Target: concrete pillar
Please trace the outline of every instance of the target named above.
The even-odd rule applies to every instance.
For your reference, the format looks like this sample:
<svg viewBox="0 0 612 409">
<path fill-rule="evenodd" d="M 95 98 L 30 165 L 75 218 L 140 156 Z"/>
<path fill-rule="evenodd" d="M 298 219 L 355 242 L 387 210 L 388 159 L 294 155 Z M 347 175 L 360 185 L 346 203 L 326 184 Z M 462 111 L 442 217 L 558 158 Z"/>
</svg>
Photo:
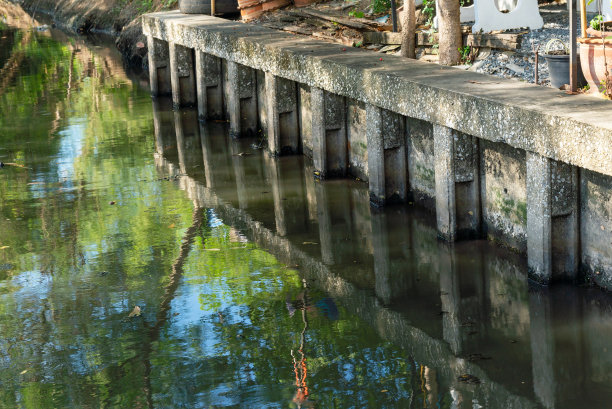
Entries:
<svg viewBox="0 0 612 409">
<path fill-rule="evenodd" d="M 384 205 L 386 197 L 385 187 L 384 158 L 384 150 L 382 130 L 382 110 L 379 108 L 370 104 L 366 104 L 366 134 L 368 150 L 369 193 L 370 197 L 370 202 L 374 205 Z"/>
<path fill-rule="evenodd" d="M 182 176 L 187 174 L 186 164 L 185 145 L 185 140 L 183 124 L 182 119 L 182 113 L 179 111 L 175 111 L 174 114 L 175 131 L 176 135 L 176 140 L 179 162 L 179 169 Z"/>
<path fill-rule="evenodd" d="M 239 155 L 243 151 L 239 140 L 234 140 L 230 142 L 231 146 L 231 153 L 232 167 L 233 167 L 236 184 L 238 201 L 238 205 L 240 209 L 248 209 L 248 189 L 246 181 L 246 175 L 244 163 L 246 158 Z"/>
<path fill-rule="evenodd" d="M 527 195 L 527 247 L 529 276 L 536 281 L 545 284 L 549 283 L 552 273 L 552 244 L 551 185 L 551 160 L 535 153 L 527 152 L 526 165 L 526 171 L 527 179 L 526 183 Z"/>
<path fill-rule="evenodd" d="M 405 148 L 405 122 L 402 116 L 366 103 L 366 135 L 368 150 L 368 164 L 370 200 L 372 204 L 380 206 L 391 201 L 402 201 L 406 200 L 407 184 L 406 159 Z"/>
<path fill-rule="evenodd" d="M 298 84 L 298 95 L 299 117 L 299 125 L 302 151 L 305 156 L 312 157 L 313 148 L 312 141 L 312 129 L 311 90 L 310 86 L 303 84 Z M 311 172 L 309 176 L 313 175 Z"/>
<path fill-rule="evenodd" d="M 196 50 L 196 72 L 197 94 L 198 110 L 200 119 L 223 119 L 223 76 L 221 59 L 215 56 Z"/>
<path fill-rule="evenodd" d="M 443 336 L 444 340 L 449 344 L 454 354 L 457 355 L 462 353 L 463 347 L 461 332 L 461 321 L 460 316 L 461 308 L 460 290 L 457 263 L 453 248 L 446 243 L 439 243 L 438 258 L 439 263 L 441 304 L 442 314 Z"/>
<path fill-rule="evenodd" d="M 381 300 L 384 305 L 389 305 L 393 298 L 394 293 L 393 288 L 394 284 L 392 279 L 390 270 L 391 262 L 389 255 L 389 248 L 387 222 L 386 214 L 378 209 L 371 209 L 371 224 L 373 251 L 373 256 L 375 280 L 375 292 L 377 297 Z"/>
<path fill-rule="evenodd" d="M 287 233 L 287 227 L 285 210 L 284 205 L 284 201 L 285 195 L 284 190 L 280 176 L 280 172 L 278 159 L 269 155 L 264 155 L 266 163 L 266 169 L 271 186 L 274 205 L 274 210 L 276 229 L 278 236 L 285 237 Z"/>
<path fill-rule="evenodd" d="M 154 96 L 171 95 L 172 90 L 171 85 L 169 47 L 167 42 L 155 38 L 147 35 L 150 82 L 151 94 Z"/>
<path fill-rule="evenodd" d="M 228 95 L 228 105 L 230 124 L 230 132 L 233 137 L 237 137 L 249 135 L 254 137 L 257 133 L 257 88 L 256 71 L 253 69 L 229 60 L 227 63 L 227 71 L 228 83 L 227 87 Z"/>
<path fill-rule="evenodd" d="M 174 107 L 195 106 L 197 102 L 196 88 L 194 68 L 193 50 L 189 48 L 170 42 L 169 47 L 170 65 L 172 89 L 172 96 Z"/>
<path fill-rule="evenodd" d="M 553 333 L 551 308 L 548 293 L 535 289 L 529 291 L 529 298 L 530 338 L 532 362 L 533 384 L 533 389 L 541 404 L 546 408 L 556 408 L 556 389 L 557 389 L 555 373 L 555 345 Z"/>
<path fill-rule="evenodd" d="M 312 176 L 314 173 L 314 167 L 309 164 L 305 164 L 304 169 L 306 195 L 306 199 L 308 204 L 308 216 L 311 223 L 317 222 L 318 218 L 318 206 L 316 188 L 317 183 Z"/>
<path fill-rule="evenodd" d="M 298 154 L 300 149 L 297 96 L 297 91 L 296 82 L 278 77 L 266 71 L 265 76 L 266 119 L 267 121 L 268 146 L 269 152 L 274 155 L 289 154 Z"/>
<path fill-rule="evenodd" d="M 466 237 L 473 238 L 479 236 L 481 222 L 479 176 L 479 148 L 477 138 L 463 134 L 441 125 L 433 124 L 434 152 L 434 162 L 436 213 L 438 232 L 439 236 L 448 241 L 454 241 L 458 238 Z"/>
<path fill-rule="evenodd" d="M 433 124 L 434 151 L 434 157 L 435 163 L 434 167 L 435 183 L 436 211 L 437 227 L 439 236 L 449 241 L 454 241 L 456 236 L 456 229 L 455 184 L 454 149 L 454 138 L 452 129 L 441 125 Z"/>
<path fill-rule="evenodd" d="M 319 88 L 312 87 L 310 92 L 311 96 L 310 107 L 312 124 L 311 128 L 312 138 L 313 160 L 316 176 L 322 179 L 333 176 L 347 176 L 348 156 L 346 122 L 346 111 L 344 97 L 330 93 Z"/>
<path fill-rule="evenodd" d="M 199 124 L 197 118 L 197 112 L 193 110 L 185 111 L 174 111 L 174 119 L 177 149 L 179 156 L 179 167 L 182 174 L 194 176 L 202 170 L 202 156 L 200 152 L 200 147 Z"/>
<path fill-rule="evenodd" d="M 481 234 L 481 214 L 479 173 L 480 153 L 478 138 L 458 132 L 454 132 L 454 157 L 455 191 L 456 233 L 456 239 L 470 238 L 469 239 L 479 238 Z"/>
<path fill-rule="evenodd" d="M 166 145 L 167 145 L 166 141 L 170 135 L 174 138 L 173 131 L 174 133 L 172 108 L 171 101 L 167 98 L 153 98 L 152 103 L 153 121 L 156 145 L 156 152 L 163 156 Z M 174 144 L 173 140 L 172 144 Z"/>
<path fill-rule="evenodd" d="M 210 132 L 207 125 L 201 124 L 200 127 L 200 134 L 202 154 L 203 156 L 204 170 L 207 188 L 214 188 L 215 186 L 213 175 L 212 166 L 212 152 L 211 139 L 209 134 Z"/>
<path fill-rule="evenodd" d="M 152 108 L 153 116 L 153 120 L 155 139 L 156 152 L 160 155 L 163 155 L 163 147 L 164 147 L 162 135 L 162 117 L 161 110 L 159 104 L 156 99 L 152 99 L 153 110 Z"/>
<path fill-rule="evenodd" d="M 549 159 L 535 153 L 527 152 L 527 246 L 529 273 L 531 278 L 543 284 L 549 283 L 551 279 L 575 279 L 579 265 L 578 196 L 578 171 L 575 167 Z"/>
<path fill-rule="evenodd" d="M 576 279 L 579 268 L 580 253 L 579 242 L 579 179 L 578 168 L 561 162 L 551 161 L 551 208 L 552 251 L 555 256 L 552 261 L 552 268 L 553 278 L 572 280 Z"/>
<path fill-rule="evenodd" d="M 332 237 L 332 226 L 331 211 L 329 207 L 329 202 L 326 188 L 328 187 L 316 181 L 315 185 L 317 212 L 317 221 L 319 229 L 319 239 L 322 259 L 325 264 L 330 265 L 334 264 L 334 249 Z"/>
</svg>

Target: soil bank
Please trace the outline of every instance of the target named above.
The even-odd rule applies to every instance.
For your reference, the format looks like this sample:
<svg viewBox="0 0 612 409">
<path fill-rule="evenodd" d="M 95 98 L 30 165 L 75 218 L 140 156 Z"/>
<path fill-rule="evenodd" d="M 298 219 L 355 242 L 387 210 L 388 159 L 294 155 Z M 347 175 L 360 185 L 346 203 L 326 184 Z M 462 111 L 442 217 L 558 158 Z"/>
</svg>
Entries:
<svg viewBox="0 0 612 409">
<path fill-rule="evenodd" d="M 178 0 L 11 0 L 11 2 L 22 7 L 32 16 L 43 14 L 49 15 L 57 26 L 81 33 L 94 32 L 104 32 L 116 36 L 116 44 L 123 55 L 128 65 L 135 67 L 141 67 L 146 60 L 146 40 L 142 33 L 140 16 L 146 13 L 177 8 Z"/>
</svg>

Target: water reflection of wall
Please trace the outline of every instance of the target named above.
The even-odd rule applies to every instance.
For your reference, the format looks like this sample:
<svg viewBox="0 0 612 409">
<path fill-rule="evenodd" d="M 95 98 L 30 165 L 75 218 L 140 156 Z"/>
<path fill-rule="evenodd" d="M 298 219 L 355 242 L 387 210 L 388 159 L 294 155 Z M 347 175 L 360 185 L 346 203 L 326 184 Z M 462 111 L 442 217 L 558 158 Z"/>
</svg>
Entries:
<svg viewBox="0 0 612 409">
<path fill-rule="evenodd" d="M 195 117 L 178 115 L 173 118 L 180 125 L 177 164 L 158 155 L 157 159 L 164 172 L 182 173 L 181 186 L 200 206 L 213 208 L 225 222 L 287 264 L 298 267 L 304 278 L 333 297 L 348 310 L 368 322 L 383 337 L 405 348 L 414 359 L 427 367 L 429 390 L 446 387 L 463 407 L 472 407 L 472 400 L 488 407 L 533 407 L 535 403 L 550 407 L 572 407 L 576 397 L 585 396 L 596 401 L 606 396 L 612 365 L 608 342 L 598 334 L 612 332 L 612 313 L 608 298 L 595 298 L 574 294 L 530 292 L 525 278 L 526 266 L 518 255 L 495 247 L 485 242 L 465 243 L 449 246 L 438 241 L 434 219 L 411 209 L 390 207 L 383 211 L 370 208 L 367 198 L 368 192 L 359 185 L 344 181 L 318 183 L 312 177 L 312 168 L 297 157 L 270 158 L 249 145 L 254 141 L 229 139 L 219 123 L 199 125 Z M 477 387 L 459 382 L 457 377 L 466 373 L 472 374 L 484 381 Z M 161 122 L 171 119 L 159 113 Z M 171 129 L 161 124 L 155 130 Z M 164 135 L 156 135 L 158 141 L 166 140 Z"/>
</svg>

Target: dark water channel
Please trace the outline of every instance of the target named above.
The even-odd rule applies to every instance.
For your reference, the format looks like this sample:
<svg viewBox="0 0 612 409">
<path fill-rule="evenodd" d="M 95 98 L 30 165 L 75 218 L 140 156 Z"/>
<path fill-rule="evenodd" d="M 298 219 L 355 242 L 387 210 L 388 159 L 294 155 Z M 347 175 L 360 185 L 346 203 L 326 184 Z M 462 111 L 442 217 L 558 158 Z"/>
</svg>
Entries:
<svg viewBox="0 0 612 409">
<path fill-rule="evenodd" d="M 145 82 L 125 72 L 117 55 L 110 48 L 55 32 L 18 31 L 5 27 L 0 30 L 0 161 L 10 164 L 0 170 L 0 408 L 218 408 L 222 407 L 413 408 L 606 408 L 612 401 L 612 296 L 595 289 L 556 286 L 546 291 L 528 287 L 523 258 L 485 242 L 468 242 L 449 247 L 437 241 L 433 216 L 412 206 L 373 210 L 368 203 L 367 185 L 356 181 L 314 181 L 309 163 L 301 157 L 270 158 L 254 147 L 258 140 L 231 140 L 226 123 L 199 124 L 193 111 L 173 112 L 166 100 L 151 101 Z M 140 316 L 129 316 L 139 306 Z"/>
</svg>

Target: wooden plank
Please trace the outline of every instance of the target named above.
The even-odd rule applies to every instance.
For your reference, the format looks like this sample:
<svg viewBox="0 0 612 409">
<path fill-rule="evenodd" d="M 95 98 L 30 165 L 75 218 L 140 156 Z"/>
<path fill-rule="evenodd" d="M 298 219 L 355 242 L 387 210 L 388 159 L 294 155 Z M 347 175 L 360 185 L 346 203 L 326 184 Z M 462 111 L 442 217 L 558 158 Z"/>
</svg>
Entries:
<svg viewBox="0 0 612 409">
<path fill-rule="evenodd" d="M 488 47 L 496 49 L 507 50 L 513 51 L 520 48 L 522 36 L 519 34 L 464 34 L 463 39 L 463 44 L 473 47 Z M 364 42 L 370 44 L 375 44 L 392 45 L 401 44 L 401 33 L 369 31 L 364 33 Z M 416 34 L 418 46 L 432 46 L 438 43 L 438 33 L 419 32 Z"/>
<path fill-rule="evenodd" d="M 373 44 L 396 45 L 401 44 L 401 33 L 386 32 L 378 31 L 367 31 L 363 33 L 365 43 Z"/>
<path fill-rule="evenodd" d="M 518 34 L 468 34 L 464 39 L 464 44 L 468 46 L 477 47 L 488 47 L 496 49 L 509 50 L 517 50 L 521 45 L 522 36 Z"/>
<path fill-rule="evenodd" d="M 290 26 L 283 27 L 283 30 L 288 32 L 305 35 L 311 35 L 313 32 L 313 30 L 306 29 L 298 26 L 292 26 L 294 25 Z"/>
<path fill-rule="evenodd" d="M 322 12 L 313 10 L 301 10 L 301 13 L 314 17 L 316 17 L 333 23 L 337 23 L 348 27 L 363 31 L 368 30 L 369 26 L 365 24 L 347 19 L 348 18 L 332 16 Z"/>
</svg>

